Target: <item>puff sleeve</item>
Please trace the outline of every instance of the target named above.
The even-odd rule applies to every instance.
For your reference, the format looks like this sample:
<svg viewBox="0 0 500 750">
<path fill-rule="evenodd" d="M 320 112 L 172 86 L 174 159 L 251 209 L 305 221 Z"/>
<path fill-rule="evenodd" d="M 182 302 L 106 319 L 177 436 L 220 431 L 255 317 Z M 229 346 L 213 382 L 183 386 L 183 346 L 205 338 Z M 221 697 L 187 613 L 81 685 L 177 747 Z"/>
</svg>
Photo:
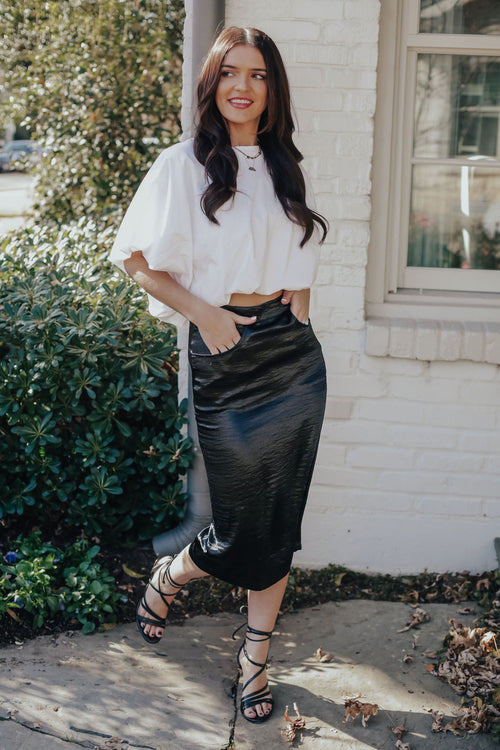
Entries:
<svg viewBox="0 0 500 750">
<path fill-rule="evenodd" d="M 109 256 L 113 263 L 124 271 L 124 263 L 134 252 L 141 251 L 151 270 L 166 271 L 179 283 L 186 288 L 190 288 L 193 271 L 193 260 L 191 214 L 193 197 L 190 187 L 190 165 L 181 148 L 182 144 L 177 144 L 160 153 L 141 183 L 130 204 L 119 228 Z M 182 316 L 148 294 L 150 313 L 159 319 L 179 325 L 184 320 Z"/>
</svg>

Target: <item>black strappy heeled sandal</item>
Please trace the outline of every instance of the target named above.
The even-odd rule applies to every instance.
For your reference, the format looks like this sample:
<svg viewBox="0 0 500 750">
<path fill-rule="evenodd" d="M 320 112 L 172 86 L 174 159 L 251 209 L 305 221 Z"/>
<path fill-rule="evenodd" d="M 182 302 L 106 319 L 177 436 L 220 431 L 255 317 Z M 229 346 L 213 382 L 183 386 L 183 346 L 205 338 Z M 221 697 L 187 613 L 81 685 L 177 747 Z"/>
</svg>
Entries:
<svg viewBox="0 0 500 750">
<path fill-rule="evenodd" d="M 184 584 L 179 584 L 173 580 L 170 574 L 170 568 L 175 556 L 167 556 L 156 559 L 151 572 L 150 578 L 143 595 L 136 609 L 136 623 L 139 631 L 144 639 L 151 644 L 155 644 L 161 640 L 161 636 L 150 635 L 144 632 L 144 626 L 148 624 L 158 627 L 164 628 L 166 624 L 166 616 L 162 618 L 149 606 L 146 600 L 146 594 L 149 587 L 159 594 L 164 603 L 168 608 L 169 604 L 166 597 L 171 596 L 183 587 Z M 163 592 L 160 587 L 166 583 L 175 590 L 168 593 Z M 157 572 L 159 572 L 158 587 L 154 585 L 153 578 Z M 139 607 L 142 607 L 151 616 L 141 615 L 139 614 Z"/>
<path fill-rule="evenodd" d="M 267 664 L 267 659 L 263 664 L 255 661 L 249 656 L 246 647 L 246 640 L 261 643 L 271 638 L 273 632 L 260 631 L 247 625 L 247 632 L 243 643 L 238 652 L 237 661 L 240 672 L 243 674 L 241 662 L 241 656 L 242 652 L 250 663 L 260 669 L 243 685 L 240 706 L 240 710 L 244 718 L 251 723 L 262 723 L 270 718 L 274 704 L 267 680 L 264 688 L 252 692 L 244 696 L 245 691 L 251 683 L 261 675 L 266 668 Z M 244 712 L 248 709 L 262 703 L 267 703 L 271 705 L 271 709 L 268 714 L 262 716 L 248 717 Z M 248 637 L 253 635 L 259 638 Z"/>
</svg>

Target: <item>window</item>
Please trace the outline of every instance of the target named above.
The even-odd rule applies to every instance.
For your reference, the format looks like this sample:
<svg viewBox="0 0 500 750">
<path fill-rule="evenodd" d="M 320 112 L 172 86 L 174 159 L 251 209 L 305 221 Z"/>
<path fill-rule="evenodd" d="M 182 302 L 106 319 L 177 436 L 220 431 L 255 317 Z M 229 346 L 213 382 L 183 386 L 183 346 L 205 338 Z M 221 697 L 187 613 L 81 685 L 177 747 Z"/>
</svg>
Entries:
<svg viewBox="0 0 500 750">
<path fill-rule="evenodd" d="M 372 236 L 369 257 L 367 292 L 367 317 L 382 315 L 500 322 L 500 2 L 496 0 L 382 0 L 373 176 Z"/>
</svg>

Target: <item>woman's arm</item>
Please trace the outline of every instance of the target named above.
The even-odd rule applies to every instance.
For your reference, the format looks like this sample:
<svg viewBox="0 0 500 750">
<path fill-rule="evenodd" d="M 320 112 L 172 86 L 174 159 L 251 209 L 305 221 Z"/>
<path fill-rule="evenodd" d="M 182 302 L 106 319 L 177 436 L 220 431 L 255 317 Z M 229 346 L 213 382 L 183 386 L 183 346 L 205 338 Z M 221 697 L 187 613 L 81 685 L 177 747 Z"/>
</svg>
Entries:
<svg viewBox="0 0 500 750">
<path fill-rule="evenodd" d="M 294 291 L 284 290 L 282 299 L 282 303 L 286 304 L 290 303 L 290 309 L 294 316 L 302 323 L 307 324 L 309 320 L 310 289 L 303 289 Z"/>
<path fill-rule="evenodd" d="M 151 270 L 141 252 L 134 252 L 123 264 L 128 275 L 150 295 L 180 313 L 197 326 L 204 341 L 212 355 L 232 348 L 241 337 L 235 324 L 252 324 L 256 317 L 251 318 L 237 315 L 230 311 L 209 304 L 187 290 L 172 278 L 167 272 Z"/>
</svg>

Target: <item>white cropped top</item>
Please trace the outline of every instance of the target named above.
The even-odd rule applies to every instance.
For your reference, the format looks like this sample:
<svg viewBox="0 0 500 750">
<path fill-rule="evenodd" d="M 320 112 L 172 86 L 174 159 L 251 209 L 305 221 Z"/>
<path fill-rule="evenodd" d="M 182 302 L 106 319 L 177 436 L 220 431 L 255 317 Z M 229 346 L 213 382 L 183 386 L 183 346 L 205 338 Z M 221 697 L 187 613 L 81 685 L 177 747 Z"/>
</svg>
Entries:
<svg viewBox="0 0 500 750">
<path fill-rule="evenodd" d="M 288 219 L 277 197 L 263 155 L 250 161 L 241 152 L 254 157 L 258 152 L 258 146 L 242 146 L 235 150 L 239 165 L 236 195 L 216 212 L 219 225 L 211 223 L 201 209 L 200 198 L 207 185 L 204 168 L 195 158 L 192 138 L 174 145 L 160 153 L 139 187 L 121 223 L 110 254 L 111 261 L 123 269 L 123 263 L 134 251 L 141 251 L 151 270 L 166 271 L 185 288 L 212 305 L 220 306 L 228 303 L 232 293 L 256 293 L 267 295 L 282 289 L 296 290 L 310 287 L 315 277 L 319 253 L 318 228 L 304 248 L 299 247 L 304 229 Z M 149 306 L 150 314 L 179 326 L 185 318 L 150 295 Z M 307 204 L 314 209 L 314 201 L 305 172 Z"/>
</svg>

